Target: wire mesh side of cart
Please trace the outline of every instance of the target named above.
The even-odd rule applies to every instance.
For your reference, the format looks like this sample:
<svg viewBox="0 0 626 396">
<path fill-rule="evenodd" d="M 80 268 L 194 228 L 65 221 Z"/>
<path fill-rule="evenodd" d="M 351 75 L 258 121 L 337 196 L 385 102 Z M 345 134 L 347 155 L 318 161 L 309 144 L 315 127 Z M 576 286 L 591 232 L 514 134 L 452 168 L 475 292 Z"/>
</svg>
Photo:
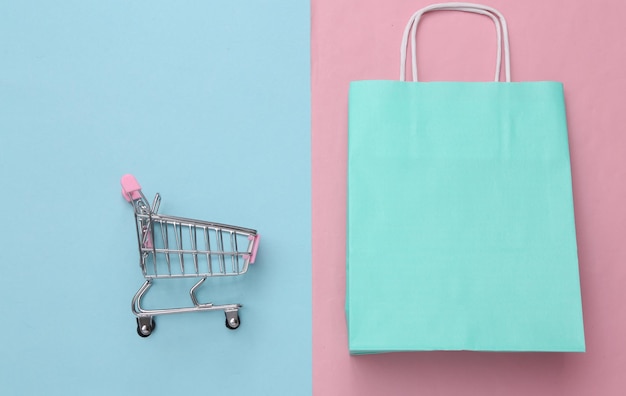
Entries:
<svg viewBox="0 0 626 396">
<path fill-rule="evenodd" d="M 196 277 L 231 276 L 240 275 L 247 272 L 249 264 L 254 261 L 258 237 L 255 230 L 228 225 L 159 214 L 137 208 L 135 215 L 138 241 L 140 253 L 140 263 L 143 275 L 146 279 Z"/>
</svg>

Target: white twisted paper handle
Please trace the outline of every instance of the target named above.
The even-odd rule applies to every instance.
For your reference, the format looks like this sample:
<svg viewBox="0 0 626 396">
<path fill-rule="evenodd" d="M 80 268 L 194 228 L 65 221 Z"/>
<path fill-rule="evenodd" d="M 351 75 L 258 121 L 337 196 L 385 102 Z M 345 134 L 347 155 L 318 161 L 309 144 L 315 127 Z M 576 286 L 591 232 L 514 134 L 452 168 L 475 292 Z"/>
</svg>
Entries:
<svg viewBox="0 0 626 396">
<path fill-rule="evenodd" d="M 416 54 L 416 39 L 417 27 L 421 18 L 425 13 L 433 11 L 458 11 L 475 13 L 487 16 L 492 19 L 496 28 L 497 44 L 496 68 L 494 81 L 500 81 L 500 74 L 502 54 L 502 47 L 504 47 L 505 82 L 511 82 L 510 69 L 510 54 L 508 30 L 505 18 L 501 13 L 494 8 L 478 4 L 461 2 L 445 3 L 433 4 L 421 9 L 411 16 L 404 31 L 402 40 L 401 49 L 400 80 L 405 82 L 406 74 L 406 66 L 407 48 L 409 37 L 411 35 L 411 55 L 412 77 L 414 82 L 418 82 L 418 76 Z"/>
</svg>

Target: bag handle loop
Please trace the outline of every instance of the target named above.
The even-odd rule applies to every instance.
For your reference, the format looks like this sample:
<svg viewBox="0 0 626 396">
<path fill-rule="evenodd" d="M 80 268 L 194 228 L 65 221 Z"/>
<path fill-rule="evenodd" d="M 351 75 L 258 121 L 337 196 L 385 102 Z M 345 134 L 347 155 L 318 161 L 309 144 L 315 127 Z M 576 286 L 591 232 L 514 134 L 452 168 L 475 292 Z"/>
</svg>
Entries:
<svg viewBox="0 0 626 396">
<path fill-rule="evenodd" d="M 411 16 L 404 31 L 402 40 L 401 49 L 400 80 L 405 82 L 406 76 L 406 61 L 409 36 L 411 37 L 411 55 L 412 77 L 414 82 L 418 81 L 417 63 L 416 56 L 416 42 L 417 28 L 420 20 L 424 13 L 435 11 L 458 11 L 474 13 L 487 16 L 492 19 L 496 27 L 497 43 L 496 69 L 494 82 L 500 82 L 500 76 L 502 53 L 502 47 L 504 47 L 505 82 L 511 82 L 510 69 L 510 52 L 508 30 L 505 18 L 500 12 L 491 7 L 478 4 L 461 2 L 451 2 L 434 4 L 421 9 Z"/>
</svg>

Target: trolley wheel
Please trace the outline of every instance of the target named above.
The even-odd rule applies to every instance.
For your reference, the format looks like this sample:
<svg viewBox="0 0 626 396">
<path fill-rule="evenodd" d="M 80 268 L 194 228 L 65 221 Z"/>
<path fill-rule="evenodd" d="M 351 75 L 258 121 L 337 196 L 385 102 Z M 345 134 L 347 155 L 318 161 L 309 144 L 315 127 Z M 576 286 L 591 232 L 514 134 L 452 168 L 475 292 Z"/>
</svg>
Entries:
<svg viewBox="0 0 626 396">
<path fill-rule="evenodd" d="M 151 317 L 147 318 L 136 318 L 137 324 L 137 331 L 138 335 L 144 338 L 150 336 L 154 330 L 156 326 L 156 324 L 155 320 Z"/>
<path fill-rule="evenodd" d="M 227 312 L 226 314 L 226 318 L 225 323 L 226 327 L 231 330 L 235 330 L 239 327 L 241 323 L 240 318 L 237 312 L 231 313 L 233 312 Z"/>
</svg>

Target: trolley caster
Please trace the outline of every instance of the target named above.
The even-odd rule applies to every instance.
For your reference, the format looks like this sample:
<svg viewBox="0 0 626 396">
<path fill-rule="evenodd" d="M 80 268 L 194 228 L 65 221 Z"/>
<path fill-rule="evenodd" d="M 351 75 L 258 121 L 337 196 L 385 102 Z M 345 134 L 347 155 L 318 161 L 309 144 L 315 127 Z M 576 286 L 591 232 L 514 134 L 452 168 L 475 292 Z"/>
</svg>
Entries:
<svg viewBox="0 0 626 396">
<path fill-rule="evenodd" d="M 151 335 L 155 328 L 155 322 L 152 317 L 139 317 L 136 319 L 137 323 L 137 331 L 138 335 L 145 338 Z"/>
<path fill-rule="evenodd" d="M 225 324 L 228 329 L 233 330 L 237 329 L 240 325 L 240 319 L 238 313 L 238 311 L 234 310 L 236 311 L 225 311 L 226 321 L 225 319 Z"/>
</svg>

